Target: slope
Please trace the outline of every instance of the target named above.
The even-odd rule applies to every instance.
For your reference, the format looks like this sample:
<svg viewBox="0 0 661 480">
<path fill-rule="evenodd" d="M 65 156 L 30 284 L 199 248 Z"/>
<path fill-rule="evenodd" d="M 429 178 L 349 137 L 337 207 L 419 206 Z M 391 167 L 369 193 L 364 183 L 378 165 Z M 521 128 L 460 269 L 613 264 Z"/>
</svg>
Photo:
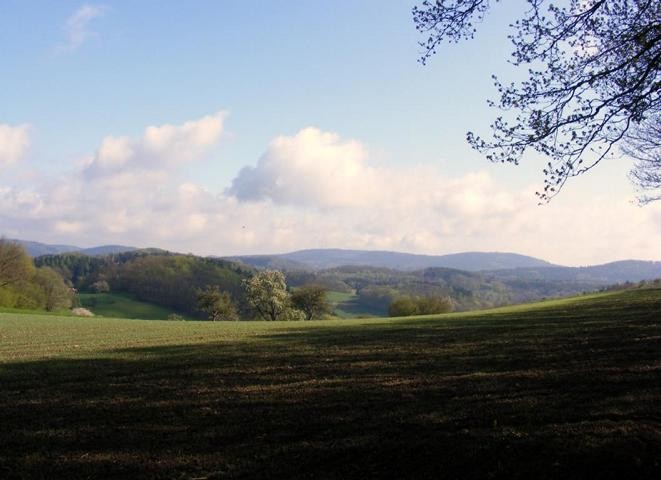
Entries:
<svg viewBox="0 0 661 480">
<path fill-rule="evenodd" d="M 0 382 L 0 416 L 0 470 L 5 478 L 304 478 L 321 475 L 329 479 L 350 477 L 449 478 L 659 478 L 661 449 L 658 418 L 661 335 L 661 289 L 639 289 L 481 312 L 399 320 L 362 320 L 355 322 L 246 322 L 224 323 L 139 321 L 0 314 Z"/>
</svg>

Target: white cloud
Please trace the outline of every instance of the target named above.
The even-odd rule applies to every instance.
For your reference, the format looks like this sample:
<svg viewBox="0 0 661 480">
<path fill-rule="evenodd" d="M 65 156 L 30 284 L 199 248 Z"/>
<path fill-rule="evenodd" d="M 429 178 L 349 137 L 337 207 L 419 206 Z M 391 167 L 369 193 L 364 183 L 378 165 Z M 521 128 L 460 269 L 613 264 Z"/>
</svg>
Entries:
<svg viewBox="0 0 661 480">
<path fill-rule="evenodd" d="M 451 212 L 464 218 L 479 217 L 487 210 L 493 215 L 511 214 L 516 208 L 517 196 L 497 191 L 490 177 L 484 172 L 472 173 L 460 178 L 445 178 L 433 167 L 416 164 L 405 168 L 379 167 L 370 165 L 368 149 L 359 142 L 342 140 L 339 135 L 308 127 L 291 137 L 281 136 L 272 141 L 255 167 L 243 167 L 227 192 L 242 201 L 270 201 L 277 205 L 288 205 L 326 209 L 349 207 L 353 209 L 368 209 L 373 212 L 401 213 L 430 211 L 439 214 Z"/>
<path fill-rule="evenodd" d="M 283 204 L 326 206 L 353 206 L 361 204 L 369 199 L 377 171 L 367 164 L 367 151 L 359 142 L 342 140 L 337 134 L 319 131 L 321 130 L 311 127 L 302 130 L 292 137 L 280 136 L 272 141 L 256 166 L 243 168 L 228 191 L 241 200 L 260 200 L 267 199 Z"/>
<path fill-rule="evenodd" d="M 371 164 L 368 149 L 357 141 L 348 141 L 335 134 L 307 127 L 293 136 L 276 137 L 267 147 L 256 166 L 240 172 L 226 193 L 216 193 L 186 180 L 171 167 L 196 158 L 218 139 L 222 131 L 222 115 L 214 115 L 178 126 L 149 127 L 140 138 L 108 137 L 102 141 L 96 153 L 77 171 L 32 190 L 0 189 L 0 222 L 7 236 L 89 245 L 115 243 L 162 247 L 180 251 L 220 255 L 279 252 L 314 247 L 385 249 L 437 254 L 471 250 L 511 251 L 538 256 L 558 263 L 587 264 L 632 257 L 661 260 L 658 246 L 661 240 L 661 203 L 642 208 L 614 197 L 582 199 L 569 189 L 555 199 L 550 206 L 538 207 L 533 187 L 509 191 L 483 171 L 449 178 L 432 166 L 386 167 Z"/>
<path fill-rule="evenodd" d="M 193 161 L 198 158 L 218 142 L 223 131 L 225 112 L 221 112 L 177 125 L 148 126 L 141 137 L 137 138 L 109 136 L 103 139 L 95 155 L 86 160 L 84 171 L 88 177 L 102 176 L 125 171 L 133 172 L 137 169 L 156 169 L 174 166 Z"/>
<path fill-rule="evenodd" d="M 90 37 L 96 35 L 89 27 L 90 22 L 96 18 L 102 17 L 107 11 L 107 7 L 100 5 L 91 5 L 85 4 L 78 8 L 67 20 L 64 28 L 66 37 L 65 42 L 57 46 L 55 50 L 56 54 L 70 53 L 76 50 L 84 44 Z"/>
<path fill-rule="evenodd" d="M 6 124 L 0 124 L 0 167 L 6 167 L 19 161 L 24 155 L 29 147 L 29 125 L 23 125 L 13 126 Z"/>
</svg>

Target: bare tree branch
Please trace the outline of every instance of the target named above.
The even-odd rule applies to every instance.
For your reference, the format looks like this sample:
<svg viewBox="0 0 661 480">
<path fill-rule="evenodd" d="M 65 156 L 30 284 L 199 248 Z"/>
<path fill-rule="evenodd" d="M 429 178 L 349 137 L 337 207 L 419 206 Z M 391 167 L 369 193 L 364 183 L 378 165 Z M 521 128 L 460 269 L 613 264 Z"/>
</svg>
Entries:
<svg viewBox="0 0 661 480">
<path fill-rule="evenodd" d="M 545 0 L 529 0 L 529 9 L 512 24 L 513 32 L 509 37 L 513 44 L 512 65 L 528 68 L 528 80 L 505 85 L 493 76 L 499 98 L 489 104 L 504 112 L 491 124 L 491 137 L 486 139 L 471 132 L 467 134 L 467 141 L 491 161 L 518 163 L 529 149 L 550 158 L 544 172 L 544 190 L 538 194 L 541 202 L 548 202 L 560 191 L 569 178 L 585 173 L 614 152 L 615 147 L 639 160 L 630 178 L 645 191 L 661 187 L 655 162 L 641 161 L 636 141 L 643 137 L 646 142 L 659 143 L 659 130 L 648 125 L 659 125 L 661 105 L 661 3 L 653 0 L 568 0 L 559 6 Z M 425 64 L 444 40 L 451 43 L 472 38 L 475 32 L 474 23 L 482 20 L 491 6 L 489 0 L 428 0 L 412 10 L 417 30 L 428 35 L 420 61 Z M 658 199 L 658 195 L 644 196 L 644 203 Z"/>
</svg>

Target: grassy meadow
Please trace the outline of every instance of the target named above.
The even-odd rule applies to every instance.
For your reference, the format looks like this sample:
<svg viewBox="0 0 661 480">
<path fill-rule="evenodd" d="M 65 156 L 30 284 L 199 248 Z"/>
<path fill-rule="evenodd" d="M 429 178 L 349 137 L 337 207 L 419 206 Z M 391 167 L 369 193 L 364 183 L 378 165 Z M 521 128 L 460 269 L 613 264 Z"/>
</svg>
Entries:
<svg viewBox="0 0 661 480">
<path fill-rule="evenodd" d="M 360 304 L 357 293 L 350 293 L 334 291 L 329 291 L 327 294 L 327 301 L 332 308 L 335 315 L 341 318 L 360 318 L 381 316 L 385 313 L 383 311 L 369 306 Z"/>
<path fill-rule="evenodd" d="M 90 310 L 96 315 L 107 317 L 134 319 L 157 320 L 166 320 L 173 311 L 161 306 L 136 300 L 131 295 L 120 293 L 79 293 L 78 296 L 81 306 Z"/>
<path fill-rule="evenodd" d="M 476 312 L 393 319 L 384 318 L 306 322 L 179 322 L 49 316 L 0 312 L 0 478 L 190 478 L 205 479 L 394 477 L 414 478 L 660 478 L 661 461 L 661 289 L 636 289 Z"/>
</svg>

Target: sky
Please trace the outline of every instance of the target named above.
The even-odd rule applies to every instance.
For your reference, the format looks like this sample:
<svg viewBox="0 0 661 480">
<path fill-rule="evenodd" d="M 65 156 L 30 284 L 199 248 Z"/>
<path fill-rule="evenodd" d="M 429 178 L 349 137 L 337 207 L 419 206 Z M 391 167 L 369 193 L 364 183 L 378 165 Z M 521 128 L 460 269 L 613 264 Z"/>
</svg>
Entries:
<svg viewBox="0 0 661 480">
<path fill-rule="evenodd" d="M 83 3 L 72 1 L 0 0 L 0 207 L 0 236 L 87 247 L 107 243 L 161 248 L 204 255 L 267 254 L 307 248 L 347 248 L 441 254 L 469 251 L 517 252 L 565 265 L 586 265 L 631 258 L 661 261 L 661 201 L 641 208 L 635 201 L 636 192 L 626 176 L 632 162 L 622 157 L 609 158 L 588 174 L 571 180 L 550 204 L 540 206 L 534 192 L 543 187 L 544 158 L 527 156 L 519 166 L 491 164 L 464 141 L 467 130 L 486 133 L 497 113 L 487 106 L 487 98 L 496 98 L 490 75 L 516 80 L 522 74 L 509 65 L 508 25 L 520 10 L 521 1 L 504 2 L 481 24 L 475 40 L 443 48 L 425 67 L 418 63 L 421 39 L 411 19 L 412 1 L 334 0 L 210 1 L 166 2 L 153 0 Z"/>
</svg>

